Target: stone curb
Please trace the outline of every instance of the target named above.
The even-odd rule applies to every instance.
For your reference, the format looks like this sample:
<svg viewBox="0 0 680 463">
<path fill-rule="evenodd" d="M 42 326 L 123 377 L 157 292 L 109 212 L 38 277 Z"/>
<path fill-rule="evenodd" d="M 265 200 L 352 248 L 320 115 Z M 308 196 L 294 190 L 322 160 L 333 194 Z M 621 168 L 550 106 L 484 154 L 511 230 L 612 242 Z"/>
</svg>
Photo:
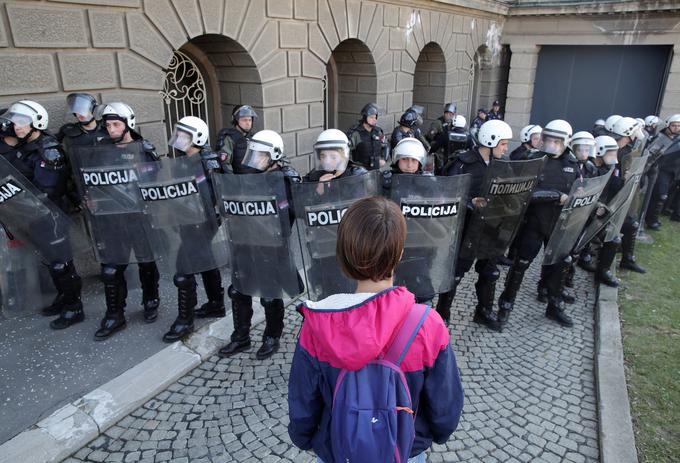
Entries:
<svg viewBox="0 0 680 463">
<path fill-rule="evenodd" d="M 201 328 L 184 341 L 174 343 L 82 397 L 64 406 L 36 424 L 0 446 L 0 463 L 32 462 L 57 463 L 70 456 L 126 416 L 203 362 L 226 344 L 233 329 L 232 318 L 229 311 L 226 316 Z M 255 310 L 252 321 L 253 326 L 264 321 L 264 311 Z M 286 302 L 286 308 L 299 301 L 300 297 Z"/>
<path fill-rule="evenodd" d="M 596 312 L 595 367 L 598 408 L 599 438 L 601 463 L 638 463 L 624 367 L 623 350 L 618 303 L 618 289 L 599 284 Z"/>
</svg>

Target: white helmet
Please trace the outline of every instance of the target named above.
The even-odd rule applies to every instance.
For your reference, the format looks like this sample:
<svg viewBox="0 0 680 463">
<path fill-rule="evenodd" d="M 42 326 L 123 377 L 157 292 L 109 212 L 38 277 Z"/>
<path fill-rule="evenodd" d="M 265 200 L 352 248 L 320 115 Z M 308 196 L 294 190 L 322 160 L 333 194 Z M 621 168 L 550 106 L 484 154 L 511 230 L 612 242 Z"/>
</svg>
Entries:
<svg viewBox="0 0 680 463">
<path fill-rule="evenodd" d="M 595 138 L 596 152 L 596 157 L 600 158 L 604 157 L 607 152 L 612 151 L 617 151 L 619 148 L 617 143 L 615 139 L 609 136 L 603 135 Z"/>
<path fill-rule="evenodd" d="M 604 126 L 607 131 L 611 132 L 613 128 L 614 125 L 618 119 L 622 118 L 622 116 L 618 115 L 610 115 L 605 121 L 605 122 Z"/>
<path fill-rule="evenodd" d="M 584 160 L 595 155 L 595 139 L 591 133 L 587 131 L 579 131 L 572 136 L 569 146 L 574 155 L 580 160 Z"/>
<path fill-rule="evenodd" d="M 669 126 L 671 123 L 676 122 L 680 122 L 680 114 L 674 114 L 670 116 L 669 116 L 666 121 L 666 125 Z"/>
<path fill-rule="evenodd" d="M 29 100 L 22 100 L 12 104 L 4 115 L 4 117 L 12 121 L 16 126 L 21 127 L 26 126 L 30 124 L 32 128 L 39 130 L 46 130 L 48 126 L 48 114 L 45 108 L 37 102 Z"/>
<path fill-rule="evenodd" d="M 648 126 L 653 126 L 659 123 L 659 119 L 657 116 L 653 115 L 648 115 L 644 120 L 645 125 Z"/>
<path fill-rule="evenodd" d="M 595 126 L 604 126 L 605 124 L 605 120 L 600 118 L 601 119 L 597 119 L 594 123 Z"/>
<path fill-rule="evenodd" d="M 422 167 L 425 163 L 426 151 L 422 143 L 417 139 L 410 136 L 399 141 L 395 146 L 393 153 L 394 165 L 402 158 L 409 158 L 416 159 Z"/>
<path fill-rule="evenodd" d="M 527 143 L 531 141 L 531 136 L 534 134 L 540 134 L 542 131 L 542 127 L 539 125 L 531 124 L 524 127 L 520 132 L 520 141 L 523 143 Z"/>
<path fill-rule="evenodd" d="M 349 141 L 345 133 L 337 129 L 326 129 L 318 137 L 314 145 L 314 149 L 316 153 L 317 163 L 317 169 L 328 172 L 345 172 L 349 159 Z M 335 155 L 332 153 L 334 150 L 337 154 Z"/>
<path fill-rule="evenodd" d="M 485 147 L 495 148 L 501 140 L 507 140 L 512 139 L 513 136 L 511 127 L 505 122 L 501 120 L 496 119 L 494 120 L 488 120 L 482 124 L 477 133 L 477 138 L 480 144 Z"/>
<path fill-rule="evenodd" d="M 185 116 L 176 123 L 174 132 L 172 137 L 168 143 L 172 147 L 184 152 L 193 145 L 201 147 L 207 144 L 209 136 L 207 124 L 199 118 L 194 116 Z"/>
<path fill-rule="evenodd" d="M 641 127 L 641 123 L 635 119 L 630 117 L 622 117 L 616 121 L 610 131 L 612 133 L 620 138 L 625 136 L 630 137 L 634 137 L 635 132 Z"/>
<path fill-rule="evenodd" d="M 571 126 L 567 121 L 559 119 L 551 121 L 544 127 L 542 131 L 542 135 L 560 139 L 564 142 L 565 146 L 568 144 L 572 136 L 573 130 Z"/>
<path fill-rule="evenodd" d="M 100 114 L 103 120 L 107 120 L 108 118 L 115 119 L 120 119 L 124 121 L 129 129 L 134 129 L 136 124 L 135 114 L 131 107 L 125 103 L 121 102 L 113 102 L 105 105 Z"/>
<path fill-rule="evenodd" d="M 263 130 L 254 134 L 248 141 L 246 153 L 243 160 L 243 164 L 260 171 L 264 171 L 273 165 L 273 163 L 281 159 L 284 154 L 284 147 L 282 138 L 277 132 L 270 130 Z"/>
<path fill-rule="evenodd" d="M 467 124 L 466 118 L 464 116 L 460 115 L 456 115 L 455 117 L 453 126 L 459 128 L 464 128 Z"/>
</svg>

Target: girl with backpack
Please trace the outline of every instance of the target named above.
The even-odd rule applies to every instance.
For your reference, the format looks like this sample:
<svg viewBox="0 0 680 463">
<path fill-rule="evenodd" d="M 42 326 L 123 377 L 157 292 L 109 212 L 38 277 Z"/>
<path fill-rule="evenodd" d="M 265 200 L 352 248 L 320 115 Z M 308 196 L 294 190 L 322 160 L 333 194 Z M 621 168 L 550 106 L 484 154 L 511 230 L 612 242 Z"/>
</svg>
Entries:
<svg viewBox="0 0 680 463">
<path fill-rule="evenodd" d="M 382 197 L 370 197 L 358 201 L 347 210 L 339 226 L 336 254 L 343 272 L 359 283 L 355 294 L 335 294 L 316 302 L 307 301 L 298 308 L 304 318 L 292 364 L 289 382 L 289 434 L 293 443 L 303 450 L 313 449 L 320 462 L 425 462 L 425 451 L 433 442 L 444 444 L 457 427 L 463 406 L 463 390 L 448 331 L 440 316 L 428 307 L 415 303 L 415 298 L 405 287 L 393 287 L 393 274 L 403 252 L 407 225 L 396 203 Z"/>
</svg>

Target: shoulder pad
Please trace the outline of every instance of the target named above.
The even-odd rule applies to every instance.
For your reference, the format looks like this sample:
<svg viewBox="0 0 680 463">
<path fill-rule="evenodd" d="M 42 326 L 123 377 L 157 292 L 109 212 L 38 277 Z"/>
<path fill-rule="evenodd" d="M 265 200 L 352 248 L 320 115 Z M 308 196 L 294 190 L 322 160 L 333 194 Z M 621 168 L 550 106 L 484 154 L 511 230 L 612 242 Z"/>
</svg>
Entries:
<svg viewBox="0 0 680 463">
<path fill-rule="evenodd" d="M 44 135 L 41 139 L 41 145 L 40 145 L 43 150 L 51 149 L 52 148 L 56 149 L 60 148 L 60 144 L 59 142 L 54 136 L 50 135 Z"/>
<path fill-rule="evenodd" d="M 535 159 L 539 159 L 544 157 L 545 155 L 541 152 L 537 150 L 535 151 L 530 151 L 528 157 L 528 159 L 532 159 L 531 160 Z"/>
<path fill-rule="evenodd" d="M 49 164 L 53 166 L 58 166 L 62 164 L 65 157 L 63 152 L 56 146 L 51 146 L 47 148 L 43 147 L 41 154 L 42 159 Z"/>
<path fill-rule="evenodd" d="M 574 154 L 570 151 L 567 154 L 567 156 L 566 160 L 571 163 L 576 163 L 578 162 L 577 159 Z"/>
<path fill-rule="evenodd" d="M 213 159 L 218 160 L 219 158 L 218 154 L 213 151 L 212 150 L 207 148 L 203 148 L 199 153 L 202 159 L 207 160 Z"/>
<path fill-rule="evenodd" d="M 221 167 L 217 159 L 213 158 L 204 158 L 203 161 L 204 165 L 207 170 L 213 171 L 217 171 L 221 170 Z"/>
<path fill-rule="evenodd" d="M 358 123 L 348 129 L 347 134 L 348 137 L 351 136 L 352 133 L 359 130 L 360 126 L 360 124 Z"/>
<path fill-rule="evenodd" d="M 149 141 L 147 139 L 143 139 L 142 142 L 142 146 L 145 153 L 149 155 L 155 160 L 159 160 L 160 156 L 157 154 L 155 146 Z"/>
<path fill-rule="evenodd" d="M 368 172 L 368 170 L 361 166 L 355 165 L 350 165 L 352 166 L 348 166 L 347 170 L 349 173 L 349 175 L 360 175 Z"/>
<path fill-rule="evenodd" d="M 71 123 L 67 123 L 61 127 L 60 132 L 64 135 L 68 137 L 75 137 L 80 135 L 83 133 L 81 129 L 77 124 Z"/>
<path fill-rule="evenodd" d="M 300 183 L 301 181 L 301 177 L 299 173 L 294 167 L 288 165 L 280 167 L 280 170 L 289 181 L 295 183 Z"/>
<path fill-rule="evenodd" d="M 467 164 L 471 164 L 477 162 L 477 158 L 476 154 L 473 150 L 469 150 L 460 154 L 457 159 L 461 162 Z"/>
</svg>

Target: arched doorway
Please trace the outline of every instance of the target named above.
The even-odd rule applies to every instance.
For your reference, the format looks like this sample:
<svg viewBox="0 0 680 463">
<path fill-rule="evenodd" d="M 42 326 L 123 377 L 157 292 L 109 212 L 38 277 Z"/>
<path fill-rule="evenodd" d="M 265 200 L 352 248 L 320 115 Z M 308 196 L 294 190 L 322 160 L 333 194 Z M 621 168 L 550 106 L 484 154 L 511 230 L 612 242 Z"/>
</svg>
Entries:
<svg viewBox="0 0 680 463">
<path fill-rule="evenodd" d="M 434 42 L 430 42 L 421 50 L 416 64 L 414 76 L 413 99 L 413 104 L 425 107 L 424 119 L 426 128 L 434 120 L 442 114 L 442 108 L 445 103 L 446 91 L 446 67 L 444 53 L 440 46 Z"/>
<path fill-rule="evenodd" d="M 355 123 L 359 116 L 361 108 L 367 103 L 376 101 L 377 85 L 377 79 L 374 59 L 368 47 L 358 39 L 349 39 L 340 43 L 332 53 L 326 68 L 325 115 L 325 128 L 336 128 L 345 131 Z"/>
<path fill-rule="evenodd" d="M 231 114 L 235 106 L 245 104 L 253 106 L 260 116 L 254 127 L 255 131 L 262 127 L 262 109 L 263 95 L 260 74 L 252 58 L 246 50 L 235 41 L 224 36 L 212 34 L 196 37 L 173 53 L 172 60 L 165 72 L 164 87 L 161 93 L 164 102 L 166 130 L 170 133 L 176 121 L 187 114 L 200 117 L 208 122 L 211 135 L 211 143 L 214 147 L 218 131 L 222 128 L 231 124 Z"/>
</svg>

